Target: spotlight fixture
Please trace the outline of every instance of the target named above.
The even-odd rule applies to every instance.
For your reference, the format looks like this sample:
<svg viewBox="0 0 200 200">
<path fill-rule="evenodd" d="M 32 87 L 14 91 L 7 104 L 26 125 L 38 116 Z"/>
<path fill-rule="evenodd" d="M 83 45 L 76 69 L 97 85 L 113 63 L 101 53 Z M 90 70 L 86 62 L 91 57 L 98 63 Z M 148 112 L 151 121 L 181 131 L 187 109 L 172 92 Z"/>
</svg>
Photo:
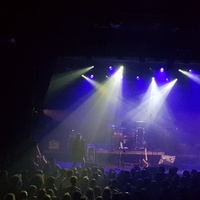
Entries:
<svg viewBox="0 0 200 200">
<path fill-rule="evenodd" d="M 93 79 L 94 77 L 94 75 L 90 75 L 90 78 Z"/>
<path fill-rule="evenodd" d="M 109 70 L 113 71 L 111 70 L 113 70 L 113 67 L 111 66 L 109 66 Z"/>
<path fill-rule="evenodd" d="M 161 67 L 160 72 L 164 72 L 164 68 L 162 68 Z"/>
</svg>

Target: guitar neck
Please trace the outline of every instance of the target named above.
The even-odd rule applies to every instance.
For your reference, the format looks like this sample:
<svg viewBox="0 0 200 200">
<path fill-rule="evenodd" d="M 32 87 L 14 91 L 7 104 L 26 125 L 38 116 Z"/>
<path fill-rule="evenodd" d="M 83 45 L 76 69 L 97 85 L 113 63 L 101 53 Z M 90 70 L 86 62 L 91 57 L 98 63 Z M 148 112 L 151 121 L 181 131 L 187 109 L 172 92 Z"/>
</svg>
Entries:
<svg viewBox="0 0 200 200">
<path fill-rule="evenodd" d="M 145 155 L 145 159 L 147 162 L 148 159 L 147 148 L 144 149 L 145 153 L 144 151 Z"/>
</svg>

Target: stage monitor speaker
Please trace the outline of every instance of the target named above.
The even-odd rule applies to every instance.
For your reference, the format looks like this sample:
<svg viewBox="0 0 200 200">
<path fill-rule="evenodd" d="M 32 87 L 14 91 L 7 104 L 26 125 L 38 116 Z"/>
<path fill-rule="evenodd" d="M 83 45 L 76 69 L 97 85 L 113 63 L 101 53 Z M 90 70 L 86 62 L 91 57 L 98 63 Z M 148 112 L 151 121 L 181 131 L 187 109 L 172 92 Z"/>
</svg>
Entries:
<svg viewBox="0 0 200 200">
<path fill-rule="evenodd" d="M 158 164 L 161 165 L 173 165 L 175 161 L 176 157 L 177 156 L 165 155 L 161 155 L 160 159 Z"/>
</svg>

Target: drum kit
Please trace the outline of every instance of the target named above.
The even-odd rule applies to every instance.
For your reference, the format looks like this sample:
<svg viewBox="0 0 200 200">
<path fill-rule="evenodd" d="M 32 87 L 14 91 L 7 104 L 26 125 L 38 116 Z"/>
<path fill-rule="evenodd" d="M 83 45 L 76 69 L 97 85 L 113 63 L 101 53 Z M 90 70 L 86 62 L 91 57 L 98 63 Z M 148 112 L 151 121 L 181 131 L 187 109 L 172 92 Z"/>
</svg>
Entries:
<svg viewBox="0 0 200 200">
<path fill-rule="evenodd" d="M 147 143 L 146 141 L 145 122 L 143 121 L 138 121 L 137 120 L 136 125 L 134 128 L 130 128 L 118 126 L 113 124 L 109 124 L 108 126 L 111 130 L 111 134 L 112 138 L 111 145 L 113 150 L 116 150 L 120 148 L 125 148 L 131 150 L 136 150 L 145 149 Z"/>
</svg>

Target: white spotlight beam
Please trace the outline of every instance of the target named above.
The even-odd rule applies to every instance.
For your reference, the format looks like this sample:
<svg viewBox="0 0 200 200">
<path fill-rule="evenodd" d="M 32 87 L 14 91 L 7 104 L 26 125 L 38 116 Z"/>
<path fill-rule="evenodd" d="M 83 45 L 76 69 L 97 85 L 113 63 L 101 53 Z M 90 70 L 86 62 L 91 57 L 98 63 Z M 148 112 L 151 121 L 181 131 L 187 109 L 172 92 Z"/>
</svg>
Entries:
<svg viewBox="0 0 200 200">
<path fill-rule="evenodd" d="M 61 90 L 74 81 L 79 78 L 80 78 L 81 75 L 87 72 L 93 68 L 93 66 L 90 66 L 92 67 L 88 67 L 83 69 L 74 70 L 69 72 L 57 74 L 53 76 L 48 89 L 48 93 L 46 94 L 51 95 L 53 94 L 53 93 Z"/>
<path fill-rule="evenodd" d="M 89 78 L 84 75 L 81 76 L 85 79 L 92 85 L 97 89 L 102 86 L 97 82 Z"/>
<path fill-rule="evenodd" d="M 152 77 L 152 80 L 147 90 L 142 99 L 142 101 L 140 105 L 130 111 L 127 115 L 127 116 L 132 118 L 132 120 L 137 121 L 141 120 L 148 121 L 150 116 L 152 112 L 152 103 L 154 95 L 158 92 L 158 87 L 157 85 L 154 77 Z"/>
<path fill-rule="evenodd" d="M 175 80 L 168 83 L 161 87 L 159 91 L 153 95 L 153 96 L 150 102 L 150 106 L 152 111 L 152 119 L 154 119 L 157 115 L 159 111 L 163 105 L 166 99 L 173 87 L 177 80 L 176 78 Z"/>
<path fill-rule="evenodd" d="M 177 79 L 173 81 L 168 83 L 161 87 L 162 88 L 157 87 L 156 82 L 155 83 L 153 78 L 152 81 L 145 95 L 141 104 L 130 112 L 129 113 L 128 115 L 130 116 L 134 116 L 134 119 L 137 120 L 142 120 L 150 122 L 155 119 L 159 111 L 163 105 L 165 101 L 167 96 L 173 87 Z"/>
<path fill-rule="evenodd" d="M 97 84 L 97 87 L 95 92 L 88 95 L 83 98 L 79 99 L 71 106 L 75 108 L 75 110 L 62 122 L 65 124 L 72 124 L 78 119 L 80 126 L 84 127 L 85 126 L 89 124 L 90 125 L 88 128 L 92 127 L 93 130 L 92 130 L 94 134 L 100 130 L 102 126 L 102 122 L 104 121 L 106 116 L 104 115 L 109 112 L 109 118 L 111 118 L 116 115 L 116 109 L 121 102 L 121 98 L 119 98 L 120 85 L 121 81 L 122 80 L 117 80 L 115 74 L 108 79 L 106 81 L 103 85 Z M 82 77 L 87 78 L 85 79 L 89 80 L 88 78 L 84 77 L 84 74 Z"/>
<path fill-rule="evenodd" d="M 196 74 L 190 73 L 186 71 L 179 69 L 180 72 L 188 77 L 192 80 L 199 84 L 200 84 L 200 75 Z"/>
</svg>

